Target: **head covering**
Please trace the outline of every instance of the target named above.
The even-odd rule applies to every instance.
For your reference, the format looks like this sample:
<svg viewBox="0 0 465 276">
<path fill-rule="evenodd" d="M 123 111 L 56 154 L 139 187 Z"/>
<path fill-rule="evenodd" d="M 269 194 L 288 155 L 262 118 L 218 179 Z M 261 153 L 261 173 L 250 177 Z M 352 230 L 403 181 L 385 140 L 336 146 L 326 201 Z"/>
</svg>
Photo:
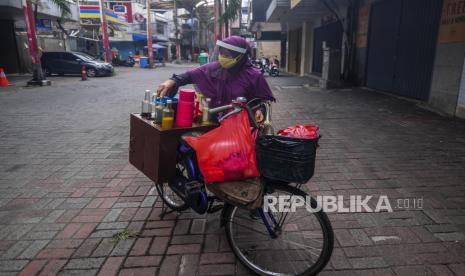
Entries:
<svg viewBox="0 0 465 276">
<path fill-rule="evenodd" d="M 244 38 L 237 36 L 231 36 L 221 40 L 217 41 L 212 60 L 217 61 L 219 53 L 219 46 L 235 52 L 242 54 L 242 58 L 231 68 L 227 69 L 230 73 L 234 73 L 239 70 L 243 67 L 245 63 L 250 62 L 248 56 L 250 52 L 250 47 L 248 42 Z"/>
<path fill-rule="evenodd" d="M 262 73 L 253 67 L 249 59 L 248 53 L 250 52 L 249 44 L 244 38 L 237 36 L 231 36 L 219 42 L 219 46 L 227 44 L 233 46 L 226 49 L 233 50 L 235 47 L 246 50 L 241 59 L 232 67 L 228 69 L 222 68 L 218 61 L 211 62 L 187 72 L 192 81 L 205 96 L 212 99 L 212 107 L 230 104 L 232 100 L 240 96 L 245 97 L 249 100 L 256 98 L 260 98 L 266 100 L 274 100 L 273 94 Z"/>
</svg>

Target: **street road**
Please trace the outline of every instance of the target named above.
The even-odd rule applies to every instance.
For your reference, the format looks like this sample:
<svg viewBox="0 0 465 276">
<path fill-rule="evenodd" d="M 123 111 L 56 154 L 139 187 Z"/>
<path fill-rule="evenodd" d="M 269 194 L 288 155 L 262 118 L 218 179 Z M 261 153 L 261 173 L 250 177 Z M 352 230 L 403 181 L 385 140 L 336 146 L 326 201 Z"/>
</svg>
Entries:
<svg viewBox="0 0 465 276">
<path fill-rule="evenodd" d="M 190 67 L 169 65 L 158 69 L 117 68 L 117 76 L 80 81 L 80 77 L 52 77 L 53 86 L 30 88 L 15 86 L 0 89 L 0 275 L 15 275 L 22 270 L 22 275 L 97 275 L 249 275 L 230 251 L 216 214 L 205 217 L 189 212 L 167 215 L 163 221 L 159 220 L 160 204 L 151 181 L 128 164 L 129 113 L 139 111 L 145 89 L 153 89 L 174 72 L 182 72 Z M 273 115 L 276 129 L 295 124 L 319 124 L 323 136 L 317 158 L 316 174 L 306 188 L 313 195 L 386 195 L 395 203 L 404 198 L 422 198 L 425 206 L 419 210 L 397 208 L 391 213 L 330 214 L 337 241 L 332 259 L 323 275 L 465 275 L 465 124 L 461 121 L 442 117 L 419 107 L 413 102 L 362 89 L 346 89 L 322 91 L 314 87 L 315 81 L 305 78 L 285 76 L 277 78 L 267 78 L 278 100 Z M 111 236 L 126 229 L 141 233 L 139 237 L 114 243 Z"/>
</svg>

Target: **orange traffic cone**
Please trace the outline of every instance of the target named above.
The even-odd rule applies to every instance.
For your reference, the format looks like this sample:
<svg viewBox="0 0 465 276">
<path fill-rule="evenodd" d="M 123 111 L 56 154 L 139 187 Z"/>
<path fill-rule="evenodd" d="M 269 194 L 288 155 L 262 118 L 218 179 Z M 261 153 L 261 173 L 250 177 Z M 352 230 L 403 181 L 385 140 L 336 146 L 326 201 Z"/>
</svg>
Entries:
<svg viewBox="0 0 465 276">
<path fill-rule="evenodd" d="M 87 75 L 85 66 L 82 66 L 81 75 L 81 80 L 83 81 L 87 80 Z"/>
<path fill-rule="evenodd" d="M 4 72 L 4 69 L 2 68 L 0 68 L 0 87 L 5 87 L 9 86 L 9 82 Z"/>
</svg>

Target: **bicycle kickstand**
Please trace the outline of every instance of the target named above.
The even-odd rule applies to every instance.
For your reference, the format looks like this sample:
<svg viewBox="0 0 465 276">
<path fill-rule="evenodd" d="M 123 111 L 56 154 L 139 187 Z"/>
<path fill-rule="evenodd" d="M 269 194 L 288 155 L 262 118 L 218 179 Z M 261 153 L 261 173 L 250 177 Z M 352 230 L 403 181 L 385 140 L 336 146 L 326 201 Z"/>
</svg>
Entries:
<svg viewBox="0 0 465 276">
<path fill-rule="evenodd" d="M 165 203 L 162 199 L 162 211 L 159 216 L 160 219 L 163 220 L 165 215 L 168 214 L 172 213 L 175 211 L 167 207 L 165 207 Z"/>
</svg>

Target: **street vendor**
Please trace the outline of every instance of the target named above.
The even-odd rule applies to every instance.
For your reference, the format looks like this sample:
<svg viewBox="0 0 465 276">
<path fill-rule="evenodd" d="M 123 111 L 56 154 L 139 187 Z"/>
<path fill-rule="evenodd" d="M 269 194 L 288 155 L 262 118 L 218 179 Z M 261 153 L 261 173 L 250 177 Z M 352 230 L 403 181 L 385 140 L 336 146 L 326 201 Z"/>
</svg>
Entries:
<svg viewBox="0 0 465 276">
<path fill-rule="evenodd" d="M 254 68 L 249 59 L 248 53 L 250 52 L 248 41 L 238 36 L 231 36 L 217 42 L 216 47 L 212 57 L 213 61 L 209 63 L 181 74 L 175 74 L 168 80 L 159 85 L 157 91 L 157 95 L 162 96 L 174 96 L 180 86 L 191 84 L 195 84 L 203 95 L 211 99 L 211 108 L 229 104 L 238 97 L 244 97 L 248 100 L 259 98 L 265 100 L 276 101 L 271 90 L 262 73 Z M 263 119 L 262 114 L 255 114 L 259 122 Z"/>
</svg>

